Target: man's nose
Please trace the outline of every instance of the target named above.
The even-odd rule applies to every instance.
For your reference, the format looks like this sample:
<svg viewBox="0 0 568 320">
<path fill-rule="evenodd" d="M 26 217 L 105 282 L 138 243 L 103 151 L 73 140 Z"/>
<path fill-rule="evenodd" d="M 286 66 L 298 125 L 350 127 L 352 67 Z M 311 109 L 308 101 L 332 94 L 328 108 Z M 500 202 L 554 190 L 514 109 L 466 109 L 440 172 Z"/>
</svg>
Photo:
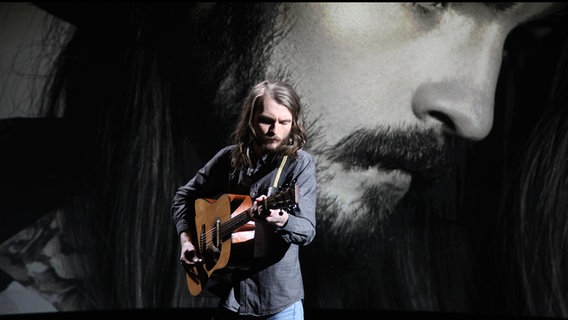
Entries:
<svg viewBox="0 0 568 320">
<path fill-rule="evenodd" d="M 435 121 L 441 123 L 446 131 L 448 130 L 459 136 L 467 139 L 476 141 L 485 138 L 491 130 L 493 124 L 494 102 L 494 90 L 488 87 L 489 85 L 478 87 L 468 85 L 464 83 L 443 82 L 441 83 L 429 83 L 419 88 L 413 99 L 413 109 L 418 118 L 427 121 Z M 489 83 L 495 81 L 488 79 Z"/>
<path fill-rule="evenodd" d="M 454 46 L 441 53 L 433 65 L 432 73 L 438 72 L 438 76 L 422 83 L 417 89 L 413 97 L 412 105 L 413 111 L 418 118 L 425 122 L 434 122 L 441 123 L 444 129 L 464 138 L 476 141 L 485 138 L 491 130 L 493 124 L 495 92 L 501 65 L 503 46 L 506 34 L 493 30 L 486 30 L 486 34 L 477 34 L 455 41 Z M 437 64 L 438 70 L 434 69 Z"/>
</svg>

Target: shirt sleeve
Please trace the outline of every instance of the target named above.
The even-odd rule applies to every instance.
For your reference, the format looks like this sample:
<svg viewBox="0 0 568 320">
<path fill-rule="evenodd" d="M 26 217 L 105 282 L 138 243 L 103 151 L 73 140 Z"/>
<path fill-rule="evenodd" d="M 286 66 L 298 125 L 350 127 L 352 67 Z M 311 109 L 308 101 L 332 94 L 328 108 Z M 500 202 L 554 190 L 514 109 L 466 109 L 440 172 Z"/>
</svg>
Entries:
<svg viewBox="0 0 568 320">
<path fill-rule="evenodd" d="M 317 184 L 315 160 L 309 153 L 302 151 L 298 154 L 297 164 L 293 169 L 293 174 L 296 184 L 299 188 L 299 197 L 298 204 L 294 209 L 289 212 L 289 218 L 285 226 L 276 229 L 276 231 L 286 242 L 301 245 L 309 245 L 315 237 L 316 233 L 316 215 L 317 193 Z"/>
<path fill-rule="evenodd" d="M 192 234 L 195 230 L 195 209 L 194 204 L 196 199 L 204 197 L 210 197 L 218 193 L 217 190 L 226 184 L 226 177 L 228 162 L 228 157 L 231 149 L 223 148 L 200 169 L 197 172 L 195 176 L 184 185 L 178 188 L 173 198 L 171 212 L 178 236 L 182 231 L 191 231 Z"/>
</svg>

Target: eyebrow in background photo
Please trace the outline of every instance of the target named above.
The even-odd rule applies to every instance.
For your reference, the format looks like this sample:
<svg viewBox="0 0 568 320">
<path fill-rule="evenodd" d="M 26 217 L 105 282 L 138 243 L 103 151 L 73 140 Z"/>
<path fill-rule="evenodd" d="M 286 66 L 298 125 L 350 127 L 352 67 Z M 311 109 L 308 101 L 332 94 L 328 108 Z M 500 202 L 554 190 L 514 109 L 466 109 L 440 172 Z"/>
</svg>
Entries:
<svg viewBox="0 0 568 320">
<path fill-rule="evenodd" d="M 327 311 L 374 310 L 378 312 L 427 312 L 567 317 L 563 237 L 565 205 L 563 148 L 566 81 L 565 75 L 566 7 L 559 3 L 127 3 L 0 3 L 0 154 L 0 211 L 2 215 L 0 261 L 2 314 L 77 311 L 153 309 L 207 310 L 217 307 L 218 297 L 205 293 L 195 298 L 187 292 L 184 269 L 179 266 L 179 239 L 171 220 L 172 194 L 227 142 L 248 89 L 263 79 L 276 78 L 292 84 L 304 102 L 309 141 L 304 147 L 316 160 L 318 180 L 317 231 L 313 243 L 299 251 L 304 280 L 306 317 Z"/>
</svg>

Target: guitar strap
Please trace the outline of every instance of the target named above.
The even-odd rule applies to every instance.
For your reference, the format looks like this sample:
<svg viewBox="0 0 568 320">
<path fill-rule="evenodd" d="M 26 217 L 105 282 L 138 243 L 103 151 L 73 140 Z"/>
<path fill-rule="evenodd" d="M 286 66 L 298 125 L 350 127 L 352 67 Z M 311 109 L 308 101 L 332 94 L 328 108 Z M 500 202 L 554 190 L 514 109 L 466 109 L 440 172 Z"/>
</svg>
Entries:
<svg viewBox="0 0 568 320">
<path fill-rule="evenodd" d="M 272 186 L 268 188 L 267 196 L 270 196 L 278 192 L 278 184 L 281 174 L 282 171 L 285 166 L 286 160 L 287 162 L 287 155 L 284 155 L 281 162 L 280 166 L 278 170 L 274 181 Z"/>
<path fill-rule="evenodd" d="M 273 233 L 266 224 L 256 224 L 255 232 L 254 253 L 253 257 L 264 257 L 268 255 L 269 244 L 272 238 L 269 236 Z M 278 184 L 282 171 L 285 166 L 288 156 L 284 155 L 278 170 L 272 187 L 270 187 L 267 195 L 270 196 L 274 194 L 278 189 Z"/>
<path fill-rule="evenodd" d="M 273 186 L 274 188 L 278 188 L 278 180 L 280 179 L 281 173 L 285 165 L 287 159 L 287 155 L 284 155 L 284 156 L 281 163 L 276 176 L 275 179 Z"/>
</svg>

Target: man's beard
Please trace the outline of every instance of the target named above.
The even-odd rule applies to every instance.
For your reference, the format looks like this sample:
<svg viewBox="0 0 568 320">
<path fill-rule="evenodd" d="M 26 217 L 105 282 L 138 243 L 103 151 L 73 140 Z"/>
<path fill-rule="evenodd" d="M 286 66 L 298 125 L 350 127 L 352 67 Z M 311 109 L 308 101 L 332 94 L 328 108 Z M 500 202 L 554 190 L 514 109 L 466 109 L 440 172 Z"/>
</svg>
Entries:
<svg viewBox="0 0 568 320">
<path fill-rule="evenodd" d="M 423 206 L 431 201 L 432 191 L 438 190 L 439 182 L 443 184 L 451 169 L 449 156 L 456 141 L 449 137 L 445 137 L 445 143 L 441 144 L 441 139 L 434 131 L 408 128 L 402 130 L 358 130 L 330 148 L 311 149 L 313 154 L 326 156 L 325 160 L 343 162 L 346 167 L 357 166 L 401 169 L 412 175 L 412 182 L 404 194 L 388 185 L 372 185 L 361 193 L 357 208 L 345 208 L 341 201 L 327 195 L 325 191 L 327 184 L 318 182 L 317 236 L 312 244 L 303 249 L 302 254 L 304 265 L 317 267 L 305 267 L 307 291 L 316 296 L 317 306 L 337 308 L 339 307 L 356 308 L 381 307 L 383 302 L 397 298 L 389 295 L 389 281 L 400 282 L 400 276 L 391 274 L 401 267 L 400 263 L 407 263 L 407 256 L 397 251 L 392 253 L 392 246 L 405 245 L 398 242 L 407 238 L 397 233 L 413 232 L 405 224 L 414 219 Z M 335 222 L 347 214 L 348 218 L 339 224 Z"/>
<path fill-rule="evenodd" d="M 450 152 L 455 142 L 451 137 L 445 137 L 445 142 L 441 143 L 441 138 L 432 130 L 426 130 L 414 128 L 406 128 L 402 130 L 372 130 L 366 129 L 358 130 L 346 137 L 330 148 L 320 148 L 319 153 L 332 162 L 340 163 L 347 168 L 368 168 L 377 167 L 377 175 L 380 174 L 379 169 L 394 169 L 401 170 L 412 175 L 412 182 L 409 189 L 405 193 L 386 184 L 372 185 L 361 194 L 356 206 L 347 207 L 337 199 L 329 195 L 326 191 L 326 183 L 320 183 L 318 197 L 318 228 L 320 237 L 331 237 L 342 240 L 336 244 L 348 250 L 364 245 L 371 245 L 381 237 L 386 222 L 402 199 L 412 202 L 421 197 L 424 190 L 443 177 L 447 175 L 451 167 L 449 159 Z M 338 218 L 349 216 L 341 223 L 335 223 Z M 326 168 L 317 168 L 324 171 Z M 329 175 L 334 173 L 324 172 Z"/>
<path fill-rule="evenodd" d="M 262 153 L 271 154 L 279 153 L 284 147 L 287 140 L 287 139 L 278 140 L 277 143 L 271 142 L 268 141 L 266 137 L 260 137 L 262 138 L 257 138 L 256 143 L 261 147 Z"/>
</svg>

